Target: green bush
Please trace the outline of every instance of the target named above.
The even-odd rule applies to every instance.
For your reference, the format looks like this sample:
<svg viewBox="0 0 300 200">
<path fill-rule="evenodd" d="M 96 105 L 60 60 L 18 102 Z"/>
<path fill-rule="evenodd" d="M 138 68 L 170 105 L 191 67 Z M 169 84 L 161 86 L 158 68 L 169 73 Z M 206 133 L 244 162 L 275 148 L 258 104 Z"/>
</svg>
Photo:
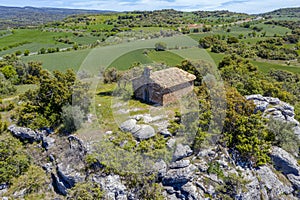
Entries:
<svg viewBox="0 0 300 200">
<path fill-rule="evenodd" d="M 0 184 L 7 183 L 11 184 L 13 179 L 21 175 L 28 170 L 28 168 L 30 165 L 30 161 L 29 157 L 26 153 L 25 149 L 23 147 L 21 142 L 13 137 L 7 134 L 2 134 L 0 137 Z"/>
<path fill-rule="evenodd" d="M 71 133 L 79 129 L 82 125 L 84 121 L 84 113 L 79 106 L 75 106 L 68 105 L 64 106 L 62 108 L 61 118 L 64 126 L 64 128 L 67 132 Z"/>
</svg>

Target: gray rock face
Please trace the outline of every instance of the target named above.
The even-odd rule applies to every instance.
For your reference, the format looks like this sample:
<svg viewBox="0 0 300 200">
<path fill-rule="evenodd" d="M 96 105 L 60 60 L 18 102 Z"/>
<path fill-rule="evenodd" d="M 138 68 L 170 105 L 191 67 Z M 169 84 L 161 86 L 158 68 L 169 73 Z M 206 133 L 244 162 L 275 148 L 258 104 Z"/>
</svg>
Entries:
<svg viewBox="0 0 300 200">
<path fill-rule="evenodd" d="M 161 160 L 157 162 L 154 164 L 154 171 L 155 169 L 158 173 L 158 177 L 161 178 L 165 176 L 167 171 L 167 163 L 166 165 L 165 161 Z"/>
<path fill-rule="evenodd" d="M 43 136 L 42 139 L 42 147 L 47 150 L 48 150 L 54 146 L 55 146 L 55 139 L 50 137 Z"/>
<path fill-rule="evenodd" d="M 167 186 L 171 186 L 175 188 L 179 186 L 177 185 L 183 185 L 190 181 L 192 178 L 196 169 L 198 169 L 193 165 L 189 165 L 189 166 L 185 168 L 175 169 L 170 169 L 163 178 L 162 181 L 163 185 Z"/>
<path fill-rule="evenodd" d="M 173 155 L 173 159 L 171 160 L 176 161 L 189 156 L 192 155 L 193 152 L 189 146 L 187 145 L 178 144 L 176 147 L 175 151 Z"/>
<path fill-rule="evenodd" d="M 137 122 L 135 119 L 130 119 L 124 122 L 120 125 L 120 129 L 125 132 L 131 132 L 131 129 L 132 131 L 135 127 Z"/>
<path fill-rule="evenodd" d="M 100 184 L 104 191 L 106 192 L 105 197 L 104 199 L 121 200 L 125 200 L 129 199 L 127 197 L 128 194 L 126 186 L 122 183 L 120 177 L 117 175 L 109 175 L 105 177 L 96 177 L 98 176 L 93 177 L 93 181 Z"/>
<path fill-rule="evenodd" d="M 262 95 L 258 94 L 256 95 L 249 95 L 245 97 L 248 100 L 253 100 L 253 101 L 256 106 L 255 112 L 259 111 L 263 112 L 263 116 L 267 118 L 271 118 L 282 121 L 289 122 L 295 125 L 295 126 L 294 130 L 295 134 L 300 136 L 300 127 L 299 129 L 300 123 L 294 118 L 295 116 L 294 107 L 290 105 L 287 103 L 281 101 L 277 98 L 269 97 L 263 97 Z"/>
<path fill-rule="evenodd" d="M 155 131 L 153 127 L 149 125 L 147 125 L 135 124 L 138 122 L 134 119 L 129 119 L 121 124 L 120 129 L 125 132 L 131 132 L 135 138 L 139 139 L 137 140 L 142 140 L 151 138 L 152 137 L 156 135 Z"/>
<path fill-rule="evenodd" d="M 172 137 L 172 134 L 166 129 L 164 129 L 160 131 L 160 134 L 166 138 L 168 137 Z"/>
<path fill-rule="evenodd" d="M 283 174 L 292 174 L 296 176 L 299 176 L 300 168 L 298 164 L 296 159 L 290 154 L 284 150 L 278 147 L 272 147 L 271 158 L 277 170 L 282 171 Z"/>
<path fill-rule="evenodd" d="M 141 125 L 139 130 L 137 132 L 133 133 L 133 136 L 140 140 L 148 139 L 154 136 L 155 136 L 155 131 L 153 127 L 149 125 Z"/>
<path fill-rule="evenodd" d="M 272 150 L 271 154 L 271 158 L 274 164 L 275 168 L 283 173 L 289 180 L 298 191 L 300 188 L 300 167 L 297 162 L 297 161 L 294 157 L 284 150 L 278 147 L 273 147 Z"/>
<path fill-rule="evenodd" d="M 190 161 L 188 160 L 178 160 L 180 161 L 172 162 L 169 167 L 172 169 L 176 169 L 188 167 L 190 165 Z"/>
<path fill-rule="evenodd" d="M 280 182 L 278 177 L 269 167 L 265 166 L 264 166 L 257 170 L 257 174 L 260 176 L 261 183 L 262 181 L 262 186 L 267 189 L 269 198 L 274 199 L 282 194 L 290 194 L 294 191 L 292 185 L 290 184 L 285 184 L 281 182 Z"/>
<path fill-rule="evenodd" d="M 85 181 L 86 175 L 83 171 L 85 167 L 84 157 L 85 157 L 87 151 L 84 144 L 80 139 L 73 135 L 68 137 L 68 142 L 64 141 L 59 144 L 59 151 L 52 152 L 56 149 L 53 148 L 49 149 L 49 153 L 52 153 L 51 163 L 47 164 L 51 167 L 44 166 L 46 170 L 51 171 L 52 183 L 55 191 L 59 194 L 63 195 L 67 195 L 67 190 L 73 187 L 76 183 Z"/>
<path fill-rule="evenodd" d="M 30 143 L 42 141 L 41 140 L 42 135 L 38 132 L 36 132 L 28 128 L 19 127 L 15 125 L 12 125 L 8 127 L 8 130 L 16 137 L 23 141 L 29 141 Z"/>
<path fill-rule="evenodd" d="M 203 191 L 198 189 L 195 185 L 190 182 L 188 182 L 188 183 L 182 186 L 181 189 L 181 193 L 183 193 L 183 195 L 184 195 L 186 199 L 191 200 L 196 200 L 203 199 L 204 197 L 204 195 Z"/>
</svg>

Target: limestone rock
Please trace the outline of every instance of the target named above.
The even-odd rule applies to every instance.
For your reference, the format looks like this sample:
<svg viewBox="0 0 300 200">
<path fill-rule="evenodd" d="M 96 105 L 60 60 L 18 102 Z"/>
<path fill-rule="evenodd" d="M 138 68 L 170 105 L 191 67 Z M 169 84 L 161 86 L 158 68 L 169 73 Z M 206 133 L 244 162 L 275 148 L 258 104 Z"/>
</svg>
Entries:
<svg viewBox="0 0 300 200">
<path fill-rule="evenodd" d="M 109 175 L 105 177 L 94 176 L 93 179 L 96 183 L 99 183 L 105 192 L 105 198 L 103 199 L 122 200 L 127 200 L 128 192 L 126 186 L 122 183 L 119 175 Z"/>
<path fill-rule="evenodd" d="M 8 127 L 8 130 L 16 137 L 23 141 L 29 141 L 31 143 L 35 142 L 39 142 L 41 140 L 41 136 L 43 136 L 38 132 L 36 132 L 28 128 L 19 127 L 15 125 L 12 125 Z"/>
<path fill-rule="evenodd" d="M 281 182 L 280 182 L 278 177 L 270 168 L 266 166 L 262 166 L 257 170 L 257 174 L 258 174 L 262 183 L 262 186 L 266 188 L 268 192 L 268 195 L 270 199 L 274 199 L 282 194 L 290 194 L 293 192 L 293 188 L 289 182 L 289 184 L 285 184 Z M 286 182 L 288 182 L 287 179 Z"/>
<path fill-rule="evenodd" d="M 158 177 L 161 178 L 165 176 L 167 171 L 167 163 L 166 165 L 165 161 L 161 160 L 157 162 L 154 164 L 154 171 L 155 169 L 158 173 Z"/>
<path fill-rule="evenodd" d="M 204 197 L 204 195 L 203 191 L 198 189 L 195 185 L 190 182 L 188 182 L 188 183 L 182 186 L 181 189 L 181 193 L 183 193 L 185 195 L 186 199 L 191 200 L 196 200 L 203 199 Z"/>
<path fill-rule="evenodd" d="M 172 162 L 169 167 L 172 169 L 175 169 L 184 168 L 190 165 L 190 161 L 188 160 L 178 160 L 180 161 Z"/>
<path fill-rule="evenodd" d="M 140 129 L 132 135 L 135 137 L 140 140 L 148 139 L 154 136 L 155 136 L 155 131 L 153 127 L 149 125 L 141 125 Z"/>
<path fill-rule="evenodd" d="M 125 132 L 131 132 L 131 129 L 132 131 L 135 127 L 137 122 L 135 119 L 130 119 L 124 122 L 120 125 L 120 129 Z"/>
<path fill-rule="evenodd" d="M 185 168 L 175 169 L 170 169 L 167 173 L 163 178 L 162 181 L 163 185 L 168 186 L 176 187 L 179 185 L 183 185 L 190 181 L 192 178 L 196 169 L 198 169 L 193 165 L 189 165 L 189 166 Z"/>
<path fill-rule="evenodd" d="M 189 156 L 192 155 L 193 151 L 191 149 L 188 145 L 178 144 L 176 147 L 175 151 L 173 155 L 173 161 L 176 161 Z"/>
<path fill-rule="evenodd" d="M 48 150 L 54 146 L 55 146 L 55 139 L 50 137 L 44 136 L 42 138 L 42 147 L 47 150 Z"/>
<path fill-rule="evenodd" d="M 290 154 L 284 150 L 278 147 L 272 147 L 271 158 L 277 170 L 282 171 L 283 174 L 292 174 L 296 176 L 299 176 L 300 168 L 298 164 L 296 159 Z"/>
</svg>

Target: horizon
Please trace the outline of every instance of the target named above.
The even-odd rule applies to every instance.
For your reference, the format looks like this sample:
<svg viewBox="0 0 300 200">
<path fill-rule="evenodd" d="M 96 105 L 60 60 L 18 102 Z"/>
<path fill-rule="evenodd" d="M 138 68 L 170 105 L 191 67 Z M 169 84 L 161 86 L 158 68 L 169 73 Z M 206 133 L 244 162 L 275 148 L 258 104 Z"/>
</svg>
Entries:
<svg viewBox="0 0 300 200">
<path fill-rule="evenodd" d="M 252 14 L 258 14 L 273 11 L 278 9 L 285 8 L 300 7 L 300 2 L 293 0 L 287 0 L 283 2 L 278 0 L 273 1 L 267 0 L 262 2 L 257 0 L 219 0 L 212 2 L 208 0 L 203 1 L 199 2 L 199 0 L 191 0 L 187 1 L 181 0 L 119 0 L 106 1 L 102 0 L 97 1 L 97 0 L 92 1 L 72 0 L 63 1 L 59 0 L 54 1 L 46 0 L 37 1 L 31 0 L 26 0 L 22 2 L 15 0 L 0 2 L 0 6 L 15 7 L 23 8 L 24 7 L 49 8 L 77 9 L 92 10 L 97 10 L 116 11 L 120 12 L 127 11 L 134 11 L 138 10 L 143 11 L 149 11 L 165 9 L 172 9 L 180 11 L 200 11 L 198 10 L 206 11 L 227 10 L 233 12 Z"/>
</svg>

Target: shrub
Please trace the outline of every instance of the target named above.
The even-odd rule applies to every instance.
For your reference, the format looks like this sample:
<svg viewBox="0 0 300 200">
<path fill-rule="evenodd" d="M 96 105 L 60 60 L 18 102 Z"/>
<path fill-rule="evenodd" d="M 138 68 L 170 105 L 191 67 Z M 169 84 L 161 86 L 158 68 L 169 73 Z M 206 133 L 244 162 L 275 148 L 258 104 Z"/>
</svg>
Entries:
<svg viewBox="0 0 300 200">
<path fill-rule="evenodd" d="M 82 125 L 84 121 L 84 113 L 79 106 L 75 106 L 67 105 L 68 106 L 63 106 L 62 109 L 61 117 L 64 127 L 65 130 L 69 132 L 73 132 L 79 129 Z"/>
<path fill-rule="evenodd" d="M 167 48 L 167 44 L 163 42 L 159 42 L 155 44 L 155 50 L 158 51 L 165 51 Z"/>
</svg>

